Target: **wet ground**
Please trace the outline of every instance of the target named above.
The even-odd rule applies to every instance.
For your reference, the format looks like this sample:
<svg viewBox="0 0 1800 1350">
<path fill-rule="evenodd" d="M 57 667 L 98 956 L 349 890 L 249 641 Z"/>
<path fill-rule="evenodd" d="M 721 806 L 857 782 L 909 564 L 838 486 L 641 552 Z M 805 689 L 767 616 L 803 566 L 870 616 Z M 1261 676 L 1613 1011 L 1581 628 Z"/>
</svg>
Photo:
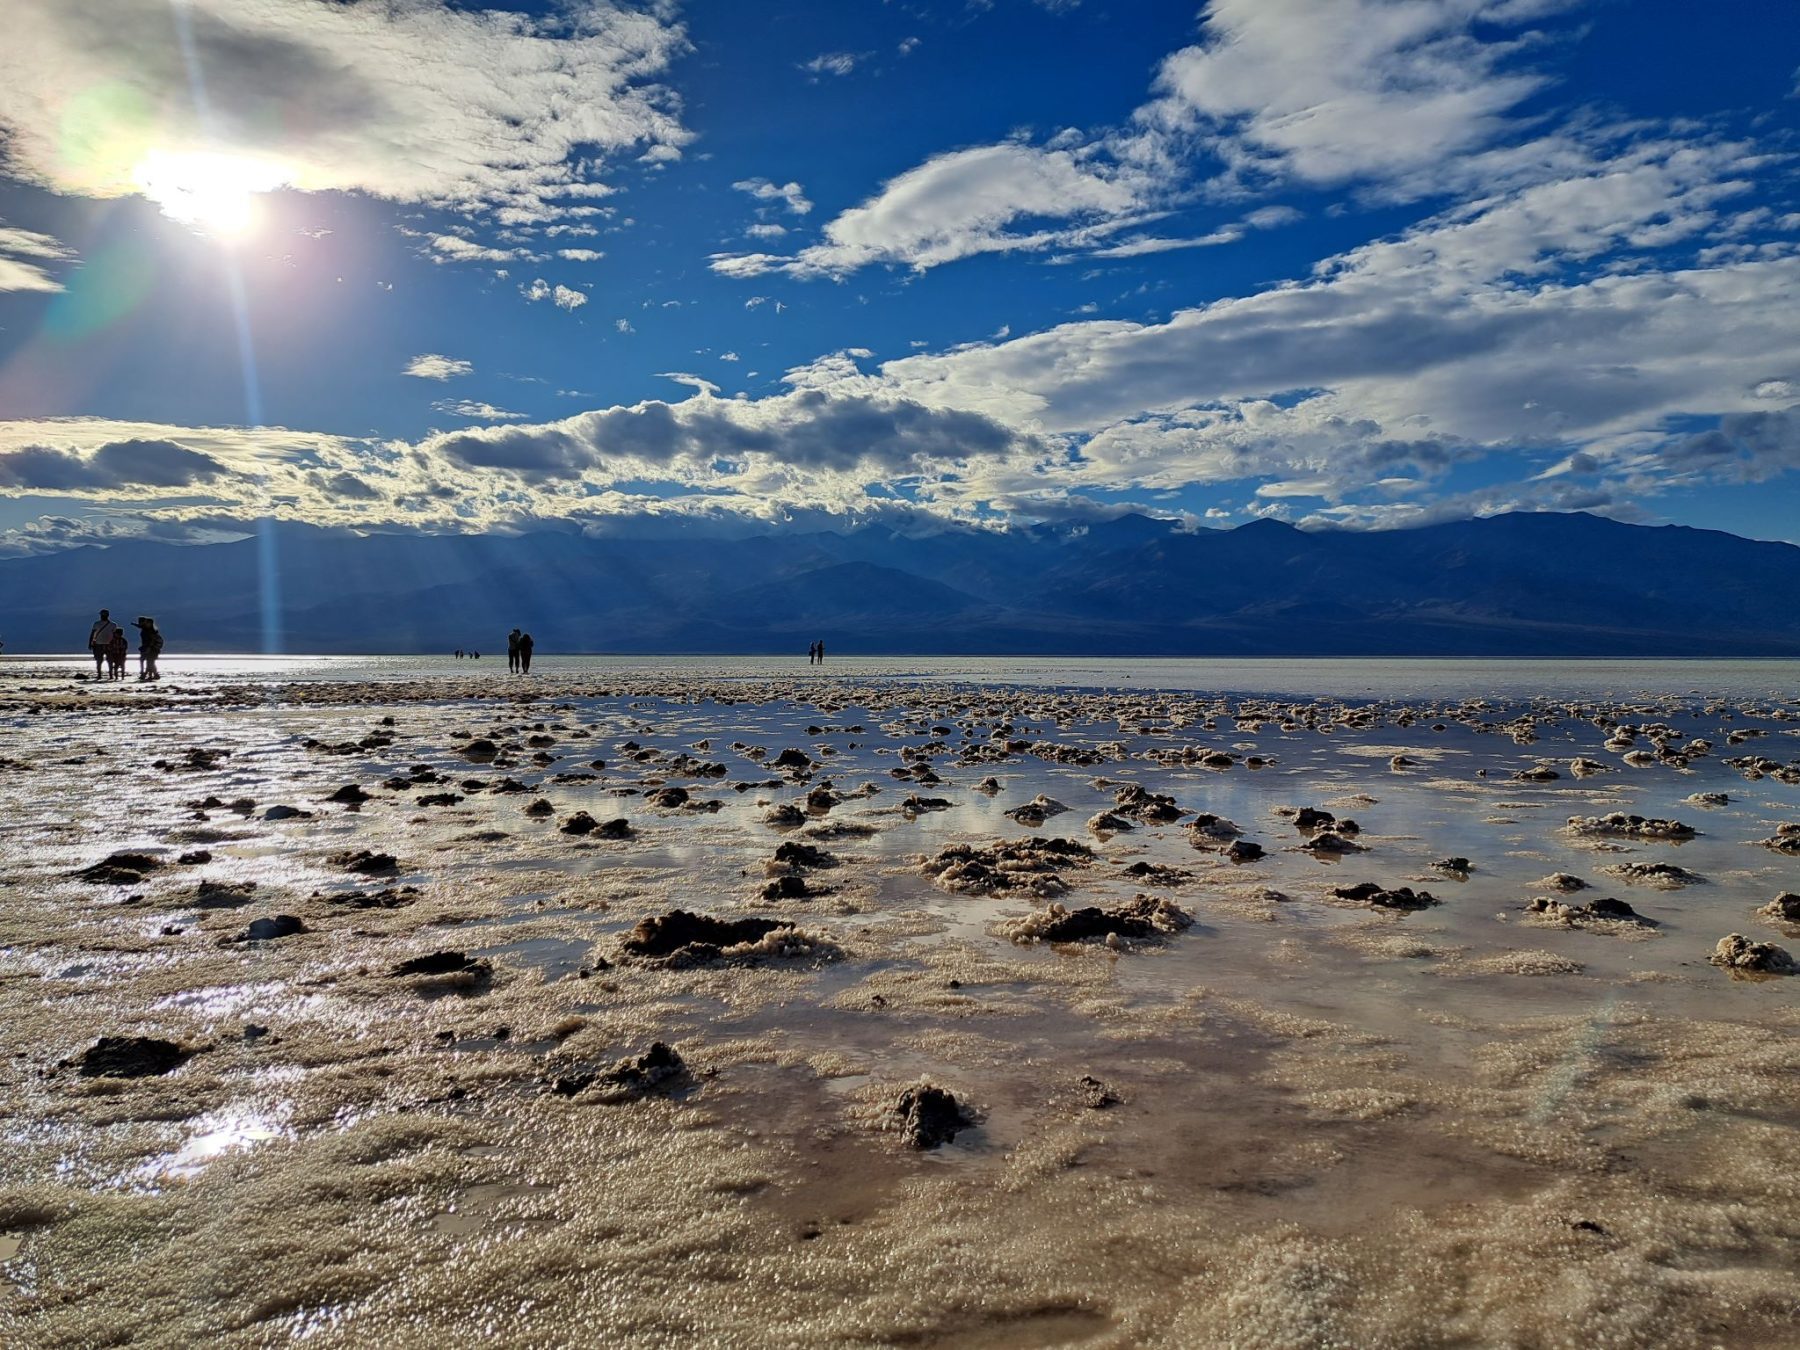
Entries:
<svg viewBox="0 0 1800 1350">
<path fill-rule="evenodd" d="M 473 1327 L 495 1343 L 1322 1346 L 1798 1344 L 1800 977 L 1712 965 L 1729 933 L 1800 953 L 1800 927 L 1757 911 L 1800 886 L 1800 730 L 1800 702 L 1672 696 L 1632 703 L 1351 702 L 826 679 L 554 676 L 522 688 L 485 675 L 371 684 L 246 681 L 88 691 L 59 672 L 8 667 L 0 699 L 0 1010 L 9 1026 L 0 1225 L 0 1336 L 7 1344 L 416 1343 Z M 654 953 L 641 922 L 680 910 L 769 932 Z M 897 1103 L 924 1082 L 955 1096 L 955 1137 L 919 1150 Z M 1100 912 L 1086 941 L 1040 942 L 1052 905 Z M 652 1083 L 619 1073 L 662 1041 L 681 1067 Z M 1119 917 L 1142 895 L 1161 918 L 1141 933 Z"/>
</svg>

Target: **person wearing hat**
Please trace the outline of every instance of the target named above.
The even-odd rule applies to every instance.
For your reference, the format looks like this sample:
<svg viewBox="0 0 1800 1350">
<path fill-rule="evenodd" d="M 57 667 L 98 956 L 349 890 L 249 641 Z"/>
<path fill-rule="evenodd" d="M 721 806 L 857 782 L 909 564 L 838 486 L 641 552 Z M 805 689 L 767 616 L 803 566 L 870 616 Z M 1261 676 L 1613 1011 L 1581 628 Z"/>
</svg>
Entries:
<svg viewBox="0 0 1800 1350">
<path fill-rule="evenodd" d="M 107 651 L 111 644 L 113 636 L 121 630 L 110 619 L 109 609 L 102 609 L 99 613 L 99 618 L 91 627 L 88 646 L 96 664 L 96 679 L 103 674 Z"/>
<path fill-rule="evenodd" d="M 163 648 L 164 639 L 153 618 L 141 616 L 133 622 L 140 631 L 140 682 L 160 680 L 160 673 L 157 668 L 157 661 Z"/>
</svg>

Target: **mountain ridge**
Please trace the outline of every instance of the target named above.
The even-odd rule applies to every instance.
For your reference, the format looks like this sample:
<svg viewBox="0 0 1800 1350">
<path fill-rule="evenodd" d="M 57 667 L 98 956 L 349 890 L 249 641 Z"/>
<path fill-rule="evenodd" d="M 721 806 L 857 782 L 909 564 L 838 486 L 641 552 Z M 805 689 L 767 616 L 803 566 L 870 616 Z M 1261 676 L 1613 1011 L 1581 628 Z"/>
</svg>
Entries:
<svg viewBox="0 0 1800 1350">
<path fill-rule="evenodd" d="M 0 561 L 0 634 L 11 652 L 78 649 L 95 611 L 108 605 L 117 619 L 155 613 L 176 650 L 262 651 L 262 558 L 274 554 L 283 650 L 352 653 L 496 649 L 514 623 L 534 632 L 540 652 L 756 654 L 800 649 L 819 638 L 836 654 L 1800 657 L 1800 547 L 1685 526 L 1637 526 L 1580 513 L 1517 513 L 1388 531 L 1302 530 L 1275 520 L 1200 531 L 1140 514 L 1086 526 L 990 530 L 954 525 L 920 536 L 877 525 L 712 539 L 548 531 L 518 535 L 368 534 L 281 523 L 264 539 L 184 546 L 143 540 Z"/>
</svg>

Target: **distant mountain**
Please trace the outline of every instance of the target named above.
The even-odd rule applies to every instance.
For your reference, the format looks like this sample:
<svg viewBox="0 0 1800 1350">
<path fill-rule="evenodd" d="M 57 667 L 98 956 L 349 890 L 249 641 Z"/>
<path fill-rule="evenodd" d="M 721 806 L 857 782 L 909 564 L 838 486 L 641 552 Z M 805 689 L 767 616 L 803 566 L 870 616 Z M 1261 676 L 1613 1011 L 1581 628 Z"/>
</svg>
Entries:
<svg viewBox="0 0 1800 1350">
<path fill-rule="evenodd" d="M 539 652 L 763 653 L 801 650 L 818 638 L 834 653 L 1800 657 L 1800 547 L 1681 527 L 1640 527 L 1582 514 L 1516 514 L 1387 532 L 1303 531 L 1268 519 L 1228 530 L 1182 531 L 1175 523 L 1137 515 L 1084 527 L 1029 527 L 1001 532 L 954 526 L 921 537 L 878 526 L 728 539 L 592 537 L 557 531 L 512 537 L 372 534 L 282 524 L 260 539 L 191 547 L 137 541 L 0 562 L 0 632 L 10 652 L 78 650 L 99 606 L 124 619 L 154 613 L 173 651 L 264 649 L 266 596 L 274 597 L 274 627 L 281 650 L 329 653 L 497 650 L 513 624 L 533 631 Z"/>
</svg>

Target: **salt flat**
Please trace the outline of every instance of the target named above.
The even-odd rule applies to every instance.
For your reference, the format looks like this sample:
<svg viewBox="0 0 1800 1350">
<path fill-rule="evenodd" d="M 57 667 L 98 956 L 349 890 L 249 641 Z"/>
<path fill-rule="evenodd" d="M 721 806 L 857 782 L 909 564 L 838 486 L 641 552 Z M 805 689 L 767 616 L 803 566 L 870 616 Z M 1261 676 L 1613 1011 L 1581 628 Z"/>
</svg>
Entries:
<svg viewBox="0 0 1800 1350">
<path fill-rule="evenodd" d="M 1800 821 L 1800 702 L 1669 694 L 1634 700 L 1300 699 L 835 677 L 711 679 L 692 671 L 327 681 L 236 679 L 95 690 L 56 669 L 8 665 L 0 687 L 0 1007 L 8 1027 L 0 1332 L 9 1344 L 416 1344 L 473 1329 L 495 1343 L 1079 1345 L 1765 1345 L 1793 1343 L 1800 1228 L 1795 978 L 1710 963 L 1727 934 L 1800 951 L 1800 927 L 1759 911 L 1800 882 L 1780 827 Z M 923 1084 L 951 1093 L 946 1142 L 920 1129 Z M 1088 936 L 1058 943 L 1055 904 Z"/>
</svg>

